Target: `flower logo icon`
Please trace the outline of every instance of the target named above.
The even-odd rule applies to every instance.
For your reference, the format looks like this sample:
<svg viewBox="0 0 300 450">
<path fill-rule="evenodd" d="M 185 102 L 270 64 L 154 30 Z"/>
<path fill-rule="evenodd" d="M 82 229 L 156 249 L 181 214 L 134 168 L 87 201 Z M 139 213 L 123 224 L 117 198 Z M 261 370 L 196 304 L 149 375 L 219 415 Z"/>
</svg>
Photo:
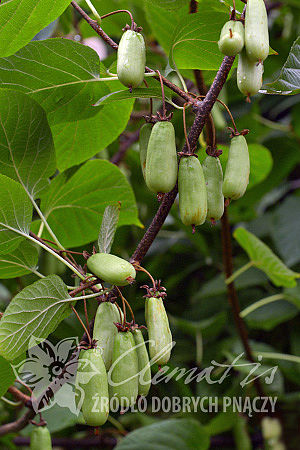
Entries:
<svg viewBox="0 0 300 450">
<path fill-rule="evenodd" d="M 32 337 L 30 343 L 30 348 L 28 351 L 28 357 L 20 363 L 12 366 L 17 379 L 26 384 L 32 391 L 31 399 L 33 408 L 35 412 L 45 410 L 50 408 L 55 404 L 60 406 L 69 408 L 72 413 L 78 415 L 84 398 L 84 390 L 78 385 L 88 383 L 91 378 L 97 373 L 95 367 L 89 367 L 88 373 L 86 370 L 86 364 L 85 359 L 80 358 L 80 365 L 78 360 L 80 351 L 78 347 L 78 337 L 73 337 L 67 338 L 54 345 L 47 340 L 43 342 Z M 85 367 L 84 377 L 80 376 L 82 366 Z"/>
</svg>

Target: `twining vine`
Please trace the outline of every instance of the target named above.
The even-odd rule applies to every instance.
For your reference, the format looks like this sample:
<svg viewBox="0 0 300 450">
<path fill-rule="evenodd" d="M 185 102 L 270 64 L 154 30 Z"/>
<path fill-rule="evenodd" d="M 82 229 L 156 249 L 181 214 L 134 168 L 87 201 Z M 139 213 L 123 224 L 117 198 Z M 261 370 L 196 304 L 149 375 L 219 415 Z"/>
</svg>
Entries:
<svg viewBox="0 0 300 450">
<path fill-rule="evenodd" d="M 210 113 L 226 81 L 235 59 L 235 55 L 224 57 L 216 76 L 208 90 L 205 84 L 200 70 L 194 71 L 199 97 L 189 92 L 185 92 L 158 72 L 146 66 L 145 71 L 161 84 L 163 101 L 163 107 L 162 114 L 158 114 L 155 118 L 150 114 L 152 122 L 157 122 L 155 126 L 167 122 L 169 118 L 166 114 L 163 86 L 166 86 L 185 101 L 183 108 L 184 113 L 187 106 L 191 107 L 195 116 L 193 123 L 186 137 L 186 141 L 179 156 L 189 161 L 193 156 L 197 162 L 195 151 L 202 130 L 206 125 L 206 138 L 208 149 L 208 155 L 217 156 L 217 145 L 214 124 Z M 123 331 L 130 329 L 138 334 L 138 329 L 130 306 L 117 286 L 126 280 L 130 283 L 131 274 L 124 275 L 124 280 L 120 278 L 110 282 L 116 286 L 113 290 L 104 289 L 101 283 L 102 273 L 97 273 L 96 266 L 92 265 L 91 260 L 97 258 L 97 254 L 92 255 L 82 254 L 86 257 L 88 267 L 97 278 L 87 274 L 85 270 L 77 264 L 71 252 L 64 249 L 52 242 L 44 239 L 34 233 L 30 233 L 31 240 L 38 243 L 66 262 L 69 267 L 81 278 L 80 285 L 70 291 L 69 295 L 74 298 L 83 291 L 83 298 L 86 290 L 93 290 L 93 296 L 105 302 L 108 298 L 112 299 L 116 294 L 122 299 L 123 311 L 113 303 L 107 302 L 115 308 L 117 329 Z M 130 260 L 136 270 L 145 270 L 140 265 L 165 221 L 170 211 L 178 192 L 178 182 L 174 188 L 161 195 L 161 203 L 150 225 L 139 243 Z M 250 347 L 246 327 L 240 315 L 239 303 L 236 290 L 233 282 L 227 283 L 228 297 L 233 313 L 236 325 L 248 360 L 253 362 L 254 358 Z M 24 416 L 14 422 L 0 426 L 0 436 L 21 430 L 33 419 L 36 414 L 32 407 L 31 398 L 14 387 L 10 387 L 9 392 L 29 409 Z M 132 32 L 138 29 L 129 11 L 121 10 L 98 17 L 98 21 L 92 20 L 88 15 L 76 2 L 72 0 L 71 4 L 76 11 L 112 49 L 118 50 L 118 44 L 105 33 L 99 24 L 100 20 L 114 13 L 124 12 L 129 14 L 132 24 L 125 29 Z M 221 220 L 224 270 L 226 278 L 231 278 L 233 271 L 233 265 L 230 227 L 226 205 L 224 214 Z M 166 295 L 162 286 L 151 277 L 153 284 L 152 288 L 147 288 L 148 314 L 155 313 L 155 309 L 161 307 L 161 299 Z M 111 162 L 118 165 L 124 156 L 127 150 L 138 138 L 138 131 L 121 143 L 119 152 L 114 155 Z M 88 340 L 89 350 L 93 352 L 93 342 L 90 335 L 91 324 L 82 324 L 86 331 L 81 342 L 84 349 L 84 341 Z M 190 1 L 190 13 L 197 13 L 197 4 L 195 0 Z M 261 396 L 263 392 L 259 381 L 255 379 L 255 385 L 258 392 Z M 131 322 L 126 321 L 126 306 L 130 311 L 132 318 Z M 238 133 L 233 121 L 234 129 L 232 134 L 243 136 L 244 132 Z M 231 17 L 232 21 L 236 21 L 234 8 Z M 162 357 L 158 362 L 164 364 L 166 360 Z M 248 98 L 252 91 L 244 91 Z M 234 31 L 229 27 L 231 39 Z M 184 114 L 184 128 L 186 133 L 185 120 Z M 166 318 L 166 334 L 168 334 Z M 119 344 L 125 346 L 125 341 Z M 170 343 L 173 338 L 169 337 Z"/>
</svg>

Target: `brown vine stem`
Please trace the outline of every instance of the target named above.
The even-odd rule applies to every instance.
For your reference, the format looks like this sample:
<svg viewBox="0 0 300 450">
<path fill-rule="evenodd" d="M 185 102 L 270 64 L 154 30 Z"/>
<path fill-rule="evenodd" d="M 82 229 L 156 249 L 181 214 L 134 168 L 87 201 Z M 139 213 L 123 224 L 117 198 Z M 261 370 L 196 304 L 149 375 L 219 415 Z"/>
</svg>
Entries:
<svg viewBox="0 0 300 450">
<path fill-rule="evenodd" d="M 29 405 L 31 405 L 31 398 L 27 395 L 22 392 L 14 386 L 10 386 L 8 390 L 16 399 L 21 401 L 23 403 Z"/>
<path fill-rule="evenodd" d="M 77 318 L 84 330 L 88 338 L 89 344 L 90 346 L 92 342 L 92 340 L 90 334 L 82 320 L 73 305 L 71 305 L 71 308 L 75 314 Z"/>
<path fill-rule="evenodd" d="M 22 417 L 13 422 L 5 424 L 1 426 L 0 427 L 0 437 L 5 435 L 9 433 L 15 433 L 21 430 L 34 418 L 36 414 L 34 410 L 30 409 L 22 416 Z"/>
<path fill-rule="evenodd" d="M 121 137 L 125 139 L 120 142 L 120 146 L 118 152 L 115 153 L 112 157 L 110 161 L 112 163 L 118 166 L 121 163 L 125 156 L 127 151 L 134 143 L 138 141 L 139 137 L 139 130 L 137 130 L 133 132 L 127 137 L 123 136 Z"/>
<path fill-rule="evenodd" d="M 230 306 L 231 306 L 236 326 L 244 348 L 247 359 L 251 362 L 255 363 L 249 342 L 247 329 L 243 320 L 240 316 L 240 306 L 234 282 L 227 285 L 228 299 Z M 223 263 L 224 267 L 225 277 L 228 278 L 233 274 L 233 265 L 232 246 L 230 226 L 228 216 L 227 207 L 225 207 L 223 216 L 221 220 L 222 248 Z M 254 383 L 257 391 L 260 396 L 264 395 L 262 387 L 259 378 L 255 378 Z"/>
<path fill-rule="evenodd" d="M 206 96 L 203 101 L 199 101 L 194 109 L 196 112 L 196 116 L 193 124 L 190 129 L 188 136 L 188 140 L 192 150 L 196 147 L 198 139 L 206 121 L 206 119 L 212 108 L 225 82 L 234 61 L 234 57 L 229 57 L 225 56 L 214 80 Z M 140 264 L 158 233 L 167 217 L 176 197 L 178 190 L 177 184 L 172 191 L 165 195 L 157 212 L 145 234 L 139 243 L 137 248 L 131 258 L 131 261 L 136 262 Z M 183 148 L 183 153 L 189 153 L 186 143 Z"/>
<path fill-rule="evenodd" d="M 114 49 L 117 50 L 118 48 L 118 44 L 106 34 L 96 21 L 91 19 L 79 5 L 74 1 L 72 1 L 71 4 L 74 8 L 82 17 L 94 30 L 99 36 L 101 36 L 104 41 Z M 183 98 L 187 101 L 194 103 L 193 97 L 188 94 L 175 85 L 166 78 L 162 76 L 163 83 L 177 94 Z M 145 70 L 147 73 L 155 71 L 146 66 Z M 159 77 L 154 76 L 153 78 L 160 82 Z"/>
<path fill-rule="evenodd" d="M 126 13 L 130 16 L 131 24 L 131 30 L 135 29 L 134 28 L 134 20 L 132 15 L 130 11 L 126 10 L 115 10 L 117 11 L 113 11 L 102 16 L 101 15 L 101 19 L 102 19 L 106 18 L 115 14 L 122 13 Z"/>
</svg>

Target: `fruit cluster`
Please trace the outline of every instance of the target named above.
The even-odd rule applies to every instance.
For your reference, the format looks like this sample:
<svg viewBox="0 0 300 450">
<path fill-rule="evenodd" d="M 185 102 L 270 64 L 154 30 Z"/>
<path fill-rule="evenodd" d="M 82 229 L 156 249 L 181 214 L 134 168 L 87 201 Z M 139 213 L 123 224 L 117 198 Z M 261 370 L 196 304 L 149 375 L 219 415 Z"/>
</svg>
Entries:
<svg viewBox="0 0 300 450">
<path fill-rule="evenodd" d="M 159 365 L 165 364 L 169 361 L 172 345 L 172 337 L 167 316 L 162 298 L 166 295 L 163 288 L 156 287 L 147 290 L 145 306 L 145 319 L 148 331 L 150 362 L 145 341 L 140 327 L 133 321 L 129 323 L 124 319 L 124 315 L 120 308 L 109 300 L 101 302 L 96 313 L 93 330 L 92 348 L 82 349 L 80 353 L 76 384 L 77 388 L 83 392 L 81 410 L 87 424 L 93 426 L 101 426 L 106 422 L 109 412 L 110 399 L 114 398 L 121 409 L 128 407 L 135 403 L 138 396 L 147 396 L 151 385 L 151 373 L 150 366 L 155 363 Z M 88 269 L 101 280 L 119 286 L 123 286 L 133 281 L 136 275 L 136 271 L 133 265 L 119 257 L 103 253 L 96 253 L 89 258 L 87 262 Z M 93 407 L 98 397 L 97 407 Z"/>
<path fill-rule="evenodd" d="M 234 56 L 239 55 L 237 75 L 237 85 L 239 90 L 249 98 L 252 95 L 256 94 L 260 89 L 262 85 L 263 66 L 263 62 L 267 57 L 269 53 L 269 39 L 267 13 L 264 0 L 248 0 L 246 10 L 244 22 L 236 20 L 229 20 L 222 28 L 218 45 L 221 52 L 228 56 Z M 235 18 L 235 10 L 232 18 Z"/>
<path fill-rule="evenodd" d="M 247 143 L 243 133 L 233 132 L 225 174 L 223 183 L 223 173 L 219 157 L 219 151 L 207 149 L 208 155 L 202 165 L 196 155 L 182 154 L 178 170 L 174 127 L 169 121 L 158 122 L 153 126 L 148 123 L 143 125 L 140 131 L 140 160 L 145 181 L 149 189 L 159 195 L 166 193 L 174 188 L 178 179 L 179 204 L 180 216 L 183 223 L 194 227 L 203 224 L 207 218 L 213 222 L 220 219 L 224 212 L 224 198 L 236 200 L 244 195 L 249 181 L 250 167 L 250 161 Z"/>
</svg>

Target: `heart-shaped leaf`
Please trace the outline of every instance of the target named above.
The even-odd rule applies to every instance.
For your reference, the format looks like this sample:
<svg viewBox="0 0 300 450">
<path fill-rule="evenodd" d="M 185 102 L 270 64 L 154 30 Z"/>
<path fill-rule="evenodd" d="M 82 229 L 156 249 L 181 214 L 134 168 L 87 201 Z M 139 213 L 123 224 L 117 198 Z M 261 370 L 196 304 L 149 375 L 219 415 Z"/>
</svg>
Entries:
<svg viewBox="0 0 300 450">
<path fill-rule="evenodd" d="M 48 178 L 54 173 L 56 169 L 54 148 L 52 136 L 45 112 L 41 106 L 34 100 L 20 92 L 3 89 L 0 92 L 0 172 L 20 182 L 31 197 L 36 198 L 42 189 L 49 184 Z"/>
<path fill-rule="evenodd" d="M 0 4 L 0 54 L 3 56 L 9 56 L 25 45 L 41 30 L 62 14 L 70 2 L 70 0 L 40 0 L 36 1 L 20 0 L 10 0 Z"/>
<path fill-rule="evenodd" d="M 32 272 L 36 271 L 36 267 L 38 259 L 38 251 L 35 245 L 30 242 L 26 241 L 24 243 L 12 252 L 4 255 L 0 255 L 0 279 L 7 279 L 12 278 L 19 277 Z"/>
<path fill-rule="evenodd" d="M 54 331 L 60 322 L 71 313 L 70 303 L 75 300 L 68 295 L 67 287 L 57 275 L 51 275 L 40 280 L 25 288 L 18 294 L 14 297 L 5 311 L 0 323 L 0 354 L 10 361 L 29 349 L 28 348 L 31 337 L 42 340 L 46 339 L 49 334 Z"/>
<path fill-rule="evenodd" d="M 11 252 L 18 247 L 20 243 L 25 237 L 29 235 L 29 229 L 32 218 L 33 209 L 31 203 L 22 186 L 18 183 L 4 175 L 0 175 L 0 252 L 5 254 Z"/>
</svg>

